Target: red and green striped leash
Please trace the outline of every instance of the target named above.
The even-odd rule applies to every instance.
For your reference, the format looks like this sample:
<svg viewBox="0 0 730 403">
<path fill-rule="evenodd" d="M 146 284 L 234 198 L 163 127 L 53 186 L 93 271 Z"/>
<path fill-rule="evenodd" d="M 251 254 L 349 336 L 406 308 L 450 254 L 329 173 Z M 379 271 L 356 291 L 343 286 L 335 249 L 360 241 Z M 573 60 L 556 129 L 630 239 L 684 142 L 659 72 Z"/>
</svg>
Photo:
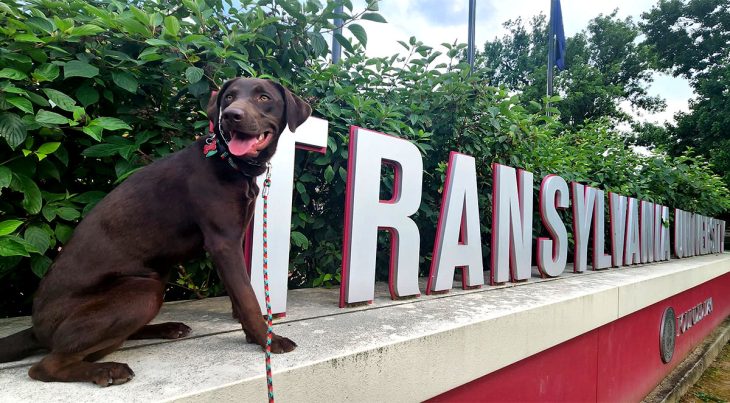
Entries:
<svg viewBox="0 0 730 403">
<path fill-rule="evenodd" d="M 268 326 L 265 353 L 266 372 L 268 393 L 268 399 L 270 403 L 274 403 L 273 378 L 271 364 L 271 347 L 273 331 L 273 319 L 270 296 L 268 269 L 267 231 L 268 223 L 268 195 L 271 184 L 271 165 L 267 164 L 266 178 L 264 180 L 262 193 L 263 201 L 263 269 L 265 293 L 265 298 L 267 314 L 267 322 Z"/>
</svg>

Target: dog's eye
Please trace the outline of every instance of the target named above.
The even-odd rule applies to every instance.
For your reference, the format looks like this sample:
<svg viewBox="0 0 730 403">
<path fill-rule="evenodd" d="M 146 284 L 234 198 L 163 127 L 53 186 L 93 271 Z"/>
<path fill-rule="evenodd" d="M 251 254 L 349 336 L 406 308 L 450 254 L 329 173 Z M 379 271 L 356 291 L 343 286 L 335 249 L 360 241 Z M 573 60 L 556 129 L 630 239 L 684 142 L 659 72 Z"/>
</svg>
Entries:
<svg viewBox="0 0 730 403">
<path fill-rule="evenodd" d="M 262 101 L 269 101 L 271 99 L 268 95 L 262 94 L 261 96 L 260 94 L 259 100 Z"/>
<path fill-rule="evenodd" d="M 229 96 L 228 94 L 225 98 L 226 101 L 231 101 L 233 100 L 233 96 L 229 94 Z"/>
</svg>

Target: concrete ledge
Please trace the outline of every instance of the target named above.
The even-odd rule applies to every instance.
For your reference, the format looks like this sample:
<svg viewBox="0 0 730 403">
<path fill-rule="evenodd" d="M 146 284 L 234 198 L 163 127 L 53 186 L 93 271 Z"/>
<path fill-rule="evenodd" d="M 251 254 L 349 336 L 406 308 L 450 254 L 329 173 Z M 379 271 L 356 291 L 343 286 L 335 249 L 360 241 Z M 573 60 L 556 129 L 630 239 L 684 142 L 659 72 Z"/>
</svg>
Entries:
<svg viewBox="0 0 730 403">
<path fill-rule="evenodd" d="M 347 309 L 338 309 L 338 289 L 315 289 L 290 291 L 287 317 L 276 321 L 275 331 L 296 341 L 300 346 L 292 353 L 274 356 L 274 382 L 277 398 L 282 401 L 419 401 L 437 395 L 549 348 L 690 288 L 730 272 L 730 254 L 719 254 L 626 268 L 579 274 L 568 273 L 556 279 L 533 279 L 526 283 L 464 291 L 455 289 L 449 294 L 397 301 L 389 300 L 386 284 L 378 284 L 375 304 Z M 191 337 L 176 341 L 132 341 L 104 360 L 129 363 L 138 376 L 125 386 L 105 388 L 82 384 L 40 383 L 27 378 L 28 367 L 42 356 L 35 356 L 19 362 L 0 364 L 0 401 L 155 401 L 266 400 L 263 354 L 257 346 L 246 344 L 239 326 L 231 319 L 229 303 L 225 297 L 205 300 L 166 304 L 155 322 L 182 321 L 194 328 Z M 29 326 L 29 318 L 0 319 L 0 338 Z"/>
</svg>

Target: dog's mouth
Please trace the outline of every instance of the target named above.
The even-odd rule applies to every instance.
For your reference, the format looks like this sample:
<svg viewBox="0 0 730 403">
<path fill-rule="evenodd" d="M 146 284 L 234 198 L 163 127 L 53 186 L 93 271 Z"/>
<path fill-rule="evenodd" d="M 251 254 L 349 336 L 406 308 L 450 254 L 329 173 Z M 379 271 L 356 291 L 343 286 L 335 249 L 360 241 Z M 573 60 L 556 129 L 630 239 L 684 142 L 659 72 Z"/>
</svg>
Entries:
<svg viewBox="0 0 730 403">
<path fill-rule="evenodd" d="M 273 136 L 271 131 L 267 130 L 260 133 L 247 133 L 240 131 L 233 130 L 228 133 L 230 137 L 228 144 L 229 152 L 233 155 L 239 157 L 256 157 L 262 149 L 266 148 L 270 142 Z"/>
</svg>

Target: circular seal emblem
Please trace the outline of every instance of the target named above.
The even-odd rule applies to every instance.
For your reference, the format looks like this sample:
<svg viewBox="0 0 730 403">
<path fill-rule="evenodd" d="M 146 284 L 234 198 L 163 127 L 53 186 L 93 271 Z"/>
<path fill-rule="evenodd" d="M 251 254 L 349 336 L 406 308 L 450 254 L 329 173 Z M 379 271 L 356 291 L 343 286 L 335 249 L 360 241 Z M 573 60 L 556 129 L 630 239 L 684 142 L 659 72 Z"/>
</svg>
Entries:
<svg viewBox="0 0 730 403">
<path fill-rule="evenodd" d="M 676 328 L 675 313 L 673 307 L 669 307 L 665 309 L 662 317 L 660 329 L 660 355 L 663 362 L 666 363 L 670 362 L 673 356 L 675 346 Z"/>
</svg>

